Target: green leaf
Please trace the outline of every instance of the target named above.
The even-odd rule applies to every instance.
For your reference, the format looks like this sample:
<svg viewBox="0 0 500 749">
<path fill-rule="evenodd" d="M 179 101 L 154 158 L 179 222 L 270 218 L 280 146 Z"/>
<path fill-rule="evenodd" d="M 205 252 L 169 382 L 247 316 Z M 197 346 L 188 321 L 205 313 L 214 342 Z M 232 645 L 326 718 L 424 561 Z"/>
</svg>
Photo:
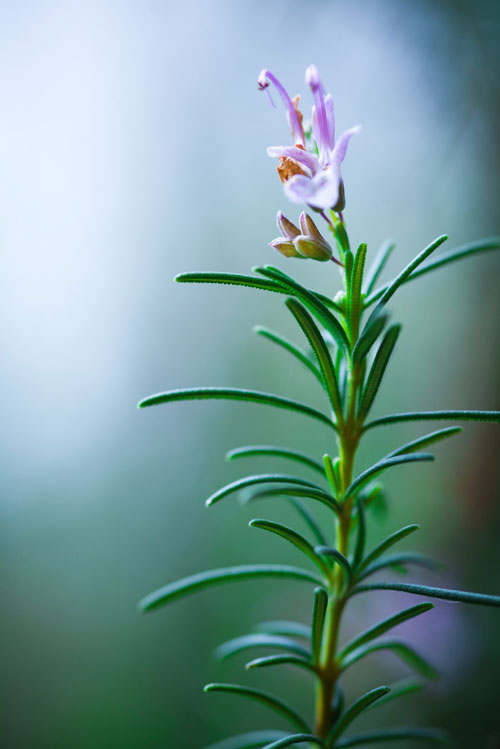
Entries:
<svg viewBox="0 0 500 749">
<path fill-rule="evenodd" d="M 359 409 L 359 418 L 364 419 L 369 412 L 381 383 L 383 376 L 399 335 L 401 329 L 401 325 L 395 324 L 390 327 L 385 334 L 374 358 L 363 392 Z"/>
<path fill-rule="evenodd" d="M 347 643 L 342 650 L 339 657 L 342 660 L 350 653 L 356 650 L 363 645 L 384 634 L 391 629 L 400 624 L 424 613 L 435 607 L 430 603 L 422 603 L 411 607 L 391 616 L 366 630 L 362 633 Z M 359 591 L 359 588 L 354 589 Z"/>
<path fill-rule="evenodd" d="M 413 740 L 417 740 L 430 741 L 443 744 L 449 743 L 449 739 L 446 734 L 437 730 L 414 728 L 410 728 L 392 729 L 367 732 L 350 737 L 341 741 L 336 744 L 337 749 L 346 749 L 357 746 L 368 744 L 392 741 Z"/>
<path fill-rule="evenodd" d="M 395 246 L 395 243 L 390 240 L 386 240 L 381 246 L 370 267 L 366 278 L 364 292 L 367 297 L 372 291 L 374 286 L 385 266 L 387 261 Z"/>
<path fill-rule="evenodd" d="M 302 731 L 308 732 L 308 725 L 303 719 L 295 710 L 282 701 L 267 693 L 256 689 L 239 685 L 216 683 L 205 685 L 204 692 L 222 692 L 247 697 L 264 705 L 270 708 L 288 720 Z"/>
<path fill-rule="evenodd" d="M 299 734 L 294 734 L 266 745 L 263 749 L 282 749 L 280 748 L 303 743 L 314 743 L 324 747 L 323 741 L 316 736 L 306 733 Z"/>
<path fill-rule="evenodd" d="M 418 450 L 455 435 L 463 431 L 463 427 L 450 427 L 435 431 L 403 445 L 390 453 L 386 457 L 388 458 L 399 455 L 407 454 Z"/>
<path fill-rule="evenodd" d="M 300 286 L 301 289 L 306 291 L 318 299 L 326 306 L 338 312 L 343 312 L 342 307 L 337 304 L 333 299 L 315 290 L 309 289 L 305 289 L 291 276 L 274 266 L 268 264 L 263 267 L 257 267 L 253 269 L 261 274 L 265 270 L 273 274 L 273 276 L 278 284 L 290 284 Z"/>
<path fill-rule="evenodd" d="M 258 749 L 267 743 L 277 740 L 286 736 L 286 732 L 282 731 L 277 731 L 270 730 L 266 731 L 258 731 L 237 735 L 211 745 L 204 749 Z"/>
<path fill-rule="evenodd" d="M 373 574 L 388 567 L 403 566 L 410 564 L 420 566 L 435 572 L 441 571 L 444 566 L 425 555 L 414 553 L 403 553 L 384 558 L 378 562 L 375 562 L 366 567 L 363 573 L 357 576 L 357 580 L 362 580 Z"/>
<path fill-rule="evenodd" d="M 345 493 L 345 497 L 353 495 L 363 487 L 377 475 L 391 467 L 414 462 L 431 461 L 435 460 L 433 455 L 424 453 L 414 453 L 406 455 L 399 455 L 382 459 L 360 474 L 349 486 Z"/>
<path fill-rule="evenodd" d="M 386 686 L 381 686 L 370 691 L 357 700 L 343 715 L 336 723 L 331 731 L 327 740 L 327 745 L 331 746 L 336 740 L 357 717 L 377 700 L 384 696 L 391 690 Z"/>
<path fill-rule="evenodd" d="M 280 536 L 297 548 L 311 560 L 320 570 L 327 578 L 330 571 L 328 565 L 316 554 L 312 545 L 301 535 L 289 527 L 277 522 L 263 519 L 254 519 L 249 522 L 249 526 L 265 530 Z"/>
<path fill-rule="evenodd" d="M 309 456 L 299 451 L 284 447 L 272 445 L 249 445 L 240 447 L 234 448 L 226 454 L 226 460 L 230 461 L 244 457 L 267 456 L 278 457 L 293 460 L 317 471 L 324 477 L 324 472 L 322 464 Z"/>
<path fill-rule="evenodd" d="M 273 620 L 262 622 L 254 626 L 252 631 L 270 634 L 304 638 L 309 641 L 311 638 L 311 628 L 308 626 L 301 623 L 287 620 Z"/>
<path fill-rule="evenodd" d="M 275 665 L 295 665 L 308 671 L 316 675 L 316 670 L 311 661 L 296 655 L 270 655 L 272 656 L 261 657 L 248 662 L 245 666 L 246 670 L 252 670 L 255 668 L 266 668 Z"/>
<path fill-rule="evenodd" d="M 262 268 L 260 267 L 253 269 L 273 280 L 281 281 L 288 290 L 288 293 L 295 296 L 301 300 L 304 304 L 314 315 L 317 319 L 333 337 L 339 346 L 349 352 L 349 343 L 344 330 L 338 320 L 320 300 L 315 294 L 309 291 L 292 279 L 283 280 L 279 273 L 268 266 Z"/>
<path fill-rule="evenodd" d="M 176 275 L 174 280 L 179 283 L 206 283 L 232 285 L 250 287 L 282 294 L 288 293 L 278 284 L 269 280 L 243 274 L 229 273 L 205 272 L 186 272 Z"/>
<path fill-rule="evenodd" d="M 398 275 L 395 279 L 382 289 L 370 295 L 365 301 L 365 308 L 380 298 L 379 306 L 385 305 L 401 285 L 406 282 L 419 265 L 444 242 L 448 239 L 447 235 L 442 235 L 435 240 L 413 259 Z"/>
<path fill-rule="evenodd" d="M 302 486 L 322 491 L 320 487 L 310 481 L 286 474 L 263 474 L 259 475 L 254 475 L 233 481 L 212 494 L 204 503 L 208 507 L 219 501 L 223 498 L 234 492 L 254 485 L 279 483 L 282 484 Z"/>
<path fill-rule="evenodd" d="M 350 249 L 347 249 L 344 254 L 345 277 L 347 296 L 350 296 L 352 284 L 352 274 L 354 262 L 354 258 L 353 254 Z"/>
<path fill-rule="evenodd" d="M 373 707 L 378 707 L 390 701 L 421 690 L 426 686 L 420 681 L 413 679 L 404 679 L 391 685 L 390 692 L 379 700 Z"/>
<path fill-rule="evenodd" d="M 352 356 L 354 362 L 359 365 L 364 359 L 381 333 L 387 321 L 388 317 L 387 313 L 380 311 L 376 315 L 372 315 L 364 327 L 353 349 Z"/>
<path fill-rule="evenodd" d="M 311 640 L 313 661 L 317 663 L 319 662 L 324 623 L 328 604 L 328 596 L 325 590 L 321 588 L 316 588 L 314 592 L 314 600 L 312 617 Z"/>
<path fill-rule="evenodd" d="M 292 496 L 287 499 L 299 514 L 318 542 L 323 545 L 327 545 L 327 541 L 318 522 L 313 514 L 305 504 L 298 498 Z"/>
<path fill-rule="evenodd" d="M 358 573 L 360 573 L 379 557 L 387 550 L 404 538 L 408 535 L 418 530 L 420 526 L 417 524 L 411 524 L 400 529 L 388 537 L 373 549 L 366 557 L 359 568 Z"/>
<path fill-rule="evenodd" d="M 339 496 L 341 493 L 341 487 L 339 479 L 332 460 L 329 454 L 323 455 L 324 473 L 326 476 L 331 489 L 335 496 Z"/>
<path fill-rule="evenodd" d="M 288 578 L 305 581 L 317 585 L 323 585 L 323 581 L 315 574 L 303 569 L 286 565 L 256 564 L 254 565 L 242 565 L 201 572 L 169 584 L 151 593 L 143 598 L 138 605 L 141 611 L 148 611 L 197 591 L 220 584 L 243 579 L 270 577 Z"/>
<path fill-rule="evenodd" d="M 311 371 L 318 380 L 323 388 L 324 384 L 321 374 L 315 365 L 303 350 L 298 347 L 292 342 L 274 331 L 262 326 L 255 326 L 253 329 L 256 333 L 269 340 L 275 343 L 290 353 Z"/>
<path fill-rule="evenodd" d="M 349 653 L 341 662 L 341 669 L 345 670 L 352 665 L 366 656 L 376 652 L 389 650 L 396 655 L 415 671 L 428 678 L 433 679 L 438 678 L 438 673 L 430 663 L 411 647 L 399 641 L 387 641 L 374 644 L 366 644 Z"/>
<path fill-rule="evenodd" d="M 500 248 L 500 237 L 492 237 L 463 245 L 456 249 L 443 254 L 432 261 L 423 265 L 423 266 L 412 272 L 405 282 L 411 281 L 418 277 L 438 268 L 460 259 L 483 252 L 492 250 L 496 250 Z M 382 295 L 388 286 L 384 286 L 373 294 L 370 303 L 374 301 Z"/>
<path fill-rule="evenodd" d="M 347 559 L 341 552 L 336 549 L 326 545 L 319 545 L 314 547 L 316 554 L 331 557 L 338 563 L 344 573 L 346 584 L 350 583 L 353 574 L 351 566 Z"/>
<path fill-rule="evenodd" d="M 359 246 L 355 257 L 351 280 L 350 293 L 348 296 L 348 316 L 350 329 L 355 332 L 356 339 L 359 328 L 359 323 L 363 307 L 361 294 L 364 270 L 366 259 L 367 245 L 362 243 Z"/>
<path fill-rule="evenodd" d="M 413 412 L 393 414 L 376 419 L 363 427 L 365 431 L 373 427 L 401 422 L 412 421 L 441 420 L 466 421 L 489 422 L 500 422 L 500 411 L 484 411 L 462 410 L 441 410 L 443 411 Z"/>
<path fill-rule="evenodd" d="M 255 633 L 234 638 L 218 646 L 215 651 L 215 657 L 222 661 L 243 651 L 254 648 L 270 648 L 278 650 L 282 650 L 310 659 L 310 653 L 307 649 L 289 637 L 262 633 Z"/>
<path fill-rule="evenodd" d="M 265 488 L 265 489 L 249 491 L 245 496 L 244 501 L 249 502 L 260 498 L 272 496 L 284 496 L 289 495 L 313 499 L 317 500 L 339 515 L 341 511 L 340 505 L 326 492 L 320 489 L 316 489 L 312 487 L 288 486 L 282 486 Z"/>
<path fill-rule="evenodd" d="M 310 344 L 318 361 L 324 382 L 330 401 L 333 410 L 336 415 L 338 422 L 343 423 L 342 404 L 337 379 L 333 363 L 327 346 L 324 339 L 311 316 L 302 304 L 296 300 L 290 298 L 286 300 L 286 304 L 301 328 Z"/>
<path fill-rule="evenodd" d="M 356 543 L 353 558 L 353 568 L 357 569 L 362 561 L 364 553 L 366 541 L 366 521 L 363 503 L 357 496 L 356 501 L 358 521 L 358 529 Z"/>
<path fill-rule="evenodd" d="M 167 391 L 150 396 L 139 402 L 138 407 L 143 408 L 174 401 L 208 399 L 220 399 L 245 401 L 278 407 L 308 415 L 322 422 L 335 429 L 335 426 L 330 418 L 322 413 L 306 405 L 277 395 L 237 388 L 230 388 L 215 387 L 211 388 L 192 388 Z"/>
<path fill-rule="evenodd" d="M 500 596 L 461 591 L 407 583 L 378 583 L 358 586 L 351 591 L 349 595 L 376 590 L 391 590 L 409 593 L 443 600 L 454 601 L 479 605 L 498 607 L 500 606 Z"/>
</svg>

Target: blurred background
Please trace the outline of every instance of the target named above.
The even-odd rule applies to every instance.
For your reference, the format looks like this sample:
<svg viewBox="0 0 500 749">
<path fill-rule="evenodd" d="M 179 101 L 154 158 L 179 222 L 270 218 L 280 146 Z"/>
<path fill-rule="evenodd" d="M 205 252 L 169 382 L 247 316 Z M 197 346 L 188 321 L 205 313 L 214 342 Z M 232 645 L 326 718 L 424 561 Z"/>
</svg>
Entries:
<svg viewBox="0 0 500 749">
<path fill-rule="evenodd" d="M 238 681 L 278 691 L 296 705 L 310 708 L 311 686 L 307 673 L 242 674 L 243 658 L 217 665 L 212 648 L 267 618 L 309 619 L 312 590 L 296 583 L 249 582 L 208 591 L 145 617 L 136 612 L 137 599 L 165 583 L 206 568 L 260 561 L 298 563 L 300 558 L 287 545 L 246 526 L 255 513 L 232 498 L 207 512 L 202 501 L 220 485 L 247 473 L 286 468 L 264 459 L 226 465 L 224 452 L 236 445 L 277 441 L 319 455 L 334 448 L 328 431 L 301 417 L 236 403 L 184 403 L 138 412 L 139 398 L 169 388 L 208 385 L 248 386 L 321 405 L 319 390 L 289 359 L 250 331 L 257 322 L 299 339 L 279 300 L 254 290 L 172 284 L 174 274 L 188 270 L 246 271 L 268 261 L 333 294 L 341 284 L 335 268 L 286 260 L 266 245 L 276 235 L 275 214 L 279 208 L 296 220 L 298 207 L 287 205 L 265 146 L 289 141 L 282 108 L 271 109 L 255 84 L 260 68 L 269 67 L 310 108 L 303 70 L 314 60 L 334 97 L 339 131 L 360 122 L 364 130 L 351 144 L 344 170 L 347 198 L 346 218 L 353 242 L 367 241 L 371 256 L 388 235 L 398 243 L 385 277 L 390 277 L 439 233 L 449 233 L 448 248 L 498 232 L 500 7 L 496 0 L 350 0 L 138 1 L 133 0 L 0 2 L 0 200 L 2 384 L 1 502 L 3 746 L 9 749 L 201 747 L 234 732 L 280 725 L 277 717 L 236 698 L 201 693 L 208 681 Z M 498 256 L 491 252 L 405 286 L 390 306 L 405 328 L 375 410 L 377 414 L 415 409 L 499 407 Z M 397 471 L 387 478 L 392 514 L 372 531 L 371 542 L 409 522 L 423 525 L 408 547 L 429 551 L 448 564 L 451 572 L 422 581 L 499 594 L 498 430 L 488 425 L 469 425 L 461 436 L 436 448 L 437 464 Z M 497 610 L 442 604 L 405 628 L 418 647 L 442 669 L 444 677 L 425 692 L 369 714 L 364 726 L 432 723 L 452 729 L 457 747 L 500 747 L 500 618 Z M 353 603 L 343 636 L 409 604 L 404 595 L 364 596 Z M 434 426 L 422 424 L 377 430 L 366 441 L 357 468 Z M 352 670 L 348 696 L 409 673 L 389 656 Z M 256 513 L 289 519 L 278 500 Z"/>
</svg>

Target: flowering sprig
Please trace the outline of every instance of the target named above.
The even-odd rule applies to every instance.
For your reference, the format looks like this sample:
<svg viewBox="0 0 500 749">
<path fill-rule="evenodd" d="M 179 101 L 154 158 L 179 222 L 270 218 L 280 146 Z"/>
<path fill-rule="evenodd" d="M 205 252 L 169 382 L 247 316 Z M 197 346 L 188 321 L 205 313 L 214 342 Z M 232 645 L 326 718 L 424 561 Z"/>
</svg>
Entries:
<svg viewBox="0 0 500 749">
<path fill-rule="evenodd" d="M 202 589 L 231 581 L 271 577 L 305 582 L 314 587 L 311 623 L 281 621 L 260 623 L 250 633 L 228 641 L 216 650 L 220 659 L 255 649 L 262 654 L 246 663 L 249 670 L 287 664 L 309 671 L 315 682 L 315 715 L 307 718 L 272 694 L 238 684 L 208 684 L 205 691 L 234 694 L 258 701 L 278 713 L 291 725 L 289 730 L 250 731 L 214 745 L 210 749 L 272 749 L 306 743 L 327 749 L 384 743 L 408 739 L 442 743 L 447 737 L 438 730 L 410 727 L 386 729 L 345 736 L 358 716 L 369 708 L 421 688 L 421 681 L 371 687 L 350 706 L 345 706 L 341 682 L 347 669 L 375 651 L 392 651 L 421 677 L 436 678 L 435 668 L 404 641 L 377 639 L 398 625 L 432 610 L 431 602 L 418 603 L 371 626 L 347 642 L 342 642 L 341 625 L 344 611 L 353 597 L 369 591 L 394 590 L 423 597 L 500 607 L 500 596 L 465 592 L 412 583 L 370 580 L 378 573 L 418 565 L 428 568 L 432 561 L 421 555 L 393 552 L 395 545 L 418 529 L 414 523 L 392 533 L 378 546 L 367 549 L 366 524 L 384 493 L 376 478 L 395 467 L 434 460 L 426 448 L 463 430 L 450 425 L 402 445 L 358 473 L 355 464 L 358 447 L 366 432 L 384 425 L 425 421 L 500 421 L 500 412 L 460 410 L 398 413 L 370 420 L 370 413 L 402 328 L 397 324 L 389 325 L 387 306 L 393 295 L 409 281 L 473 254 L 500 248 L 500 237 L 473 243 L 428 260 L 447 238 L 443 235 L 427 246 L 394 279 L 375 288 L 393 246 L 386 243 L 365 273 L 367 246 L 362 243 L 353 255 L 341 215 L 343 196 L 340 168 L 350 136 L 358 129 L 348 131 L 335 141 L 332 99 L 324 93 L 316 68 L 310 65 L 305 76 L 315 98 L 311 124 L 318 154 L 306 149 L 306 138 L 297 99 L 292 100 L 280 82 L 266 69 L 258 79 L 263 90 L 272 82 L 285 104 L 294 145 L 270 150 L 280 161 L 279 171 L 288 197 L 323 213 L 330 212 L 336 242 L 344 265 L 343 288 L 332 298 L 303 286 L 291 276 L 272 266 L 257 267 L 255 275 L 220 273 L 183 273 L 175 279 L 179 282 L 215 283 L 256 288 L 282 296 L 311 351 L 306 351 L 274 331 L 259 327 L 256 331 L 286 351 L 312 374 L 323 390 L 327 408 L 321 411 L 301 402 L 273 394 L 237 388 L 197 388 L 169 391 L 148 397 L 138 405 L 142 408 L 180 400 L 201 399 L 231 399 L 280 408 L 311 417 L 337 435 L 337 455 L 324 454 L 322 460 L 285 446 L 251 445 L 236 448 L 227 455 L 229 460 L 255 457 L 288 459 L 316 478 L 294 474 L 268 473 L 243 477 L 214 492 L 205 503 L 209 507 L 244 489 L 246 501 L 277 496 L 291 503 L 307 528 L 307 535 L 276 521 L 256 518 L 249 525 L 272 534 L 294 546 L 314 568 L 260 563 L 201 572 L 170 584 L 144 597 L 139 606 L 145 612 Z M 282 236 L 270 243 L 285 256 L 328 260 L 333 252 L 308 213 L 301 213 L 300 228 L 279 212 L 278 225 Z M 329 522 L 321 525 L 309 506 L 319 502 L 330 510 Z M 273 655 L 261 655 L 271 647 Z"/>
</svg>

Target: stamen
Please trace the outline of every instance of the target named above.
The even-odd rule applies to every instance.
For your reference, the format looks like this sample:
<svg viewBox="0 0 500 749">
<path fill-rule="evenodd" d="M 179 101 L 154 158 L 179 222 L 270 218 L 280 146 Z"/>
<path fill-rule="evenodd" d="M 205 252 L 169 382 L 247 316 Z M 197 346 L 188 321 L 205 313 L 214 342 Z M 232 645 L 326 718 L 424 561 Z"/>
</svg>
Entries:
<svg viewBox="0 0 500 749">
<path fill-rule="evenodd" d="M 277 78 L 267 69 L 263 69 L 259 75 L 258 80 L 258 87 L 260 91 L 266 90 L 266 92 L 271 101 L 271 104 L 274 106 L 268 90 L 269 84 L 272 83 L 275 87 L 283 102 L 286 109 L 289 124 L 295 143 L 300 144 L 305 148 L 305 138 L 301 120 L 292 100 L 285 88 Z"/>
</svg>

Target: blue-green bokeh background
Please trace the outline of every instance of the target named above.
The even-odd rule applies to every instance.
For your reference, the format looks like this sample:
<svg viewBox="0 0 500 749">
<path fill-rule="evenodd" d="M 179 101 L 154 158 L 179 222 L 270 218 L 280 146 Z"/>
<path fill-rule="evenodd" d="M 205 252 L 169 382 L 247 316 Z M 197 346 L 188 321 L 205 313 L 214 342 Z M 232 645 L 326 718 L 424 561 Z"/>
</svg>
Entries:
<svg viewBox="0 0 500 749">
<path fill-rule="evenodd" d="M 298 561 L 294 552 L 246 527 L 251 514 L 232 499 L 208 512 L 202 502 L 212 490 L 260 464 L 225 465 L 224 452 L 236 444 L 276 441 L 323 454 L 331 436 L 300 417 L 235 403 L 185 403 L 138 413 L 134 405 L 143 396 L 162 389 L 201 385 L 247 386 L 321 403 L 313 383 L 250 329 L 257 322 L 294 334 L 280 301 L 252 290 L 174 286 L 173 275 L 191 269 L 245 272 L 254 264 L 272 262 L 330 293 L 340 284 L 334 267 L 282 260 L 266 245 L 275 235 L 274 215 L 280 208 L 296 219 L 295 207 L 287 206 L 265 147 L 288 139 L 283 111 L 270 109 L 255 85 L 259 69 L 268 66 L 295 92 L 305 92 L 304 68 L 314 60 L 335 100 L 339 130 L 361 121 L 364 132 L 352 141 L 344 171 L 348 202 L 346 216 L 354 242 L 367 241 L 371 255 L 387 235 L 399 243 L 388 272 L 395 272 L 437 234 L 450 233 L 449 247 L 498 232 L 500 15 L 497 1 L 300 0 L 185 2 L 116 0 L 0 2 L 0 245 L 2 249 L 2 491 L 1 495 L 3 744 L 7 749 L 144 749 L 200 747 L 231 732 L 276 724 L 264 710 L 200 690 L 213 679 L 264 685 L 263 674 L 241 675 L 242 661 L 218 665 L 212 661 L 211 649 L 263 618 L 308 617 L 311 593 L 303 586 L 249 583 L 208 592 L 145 618 L 136 612 L 136 600 L 157 586 L 204 568 L 255 561 Z M 405 327 L 376 411 L 498 407 L 498 259 L 490 254 L 407 286 L 391 306 Z M 423 527 L 416 544 L 448 562 L 452 571 L 442 581 L 469 589 L 500 593 L 498 539 L 498 434 L 492 426 L 469 426 L 460 439 L 437 447 L 438 464 L 394 474 L 388 481 L 394 513 L 374 535 L 417 520 Z M 406 631 L 444 670 L 442 681 L 423 694 L 374 714 L 370 724 L 430 721 L 453 729 L 457 747 L 499 747 L 499 612 L 441 604 Z M 354 604 L 345 629 L 364 626 L 405 603 L 404 597 L 367 598 Z M 393 662 L 367 661 L 367 671 L 353 671 L 349 694 L 406 674 Z M 310 698 L 308 676 L 282 671 L 264 680 L 299 705 Z M 369 439 L 358 466 L 419 431 L 417 426 L 381 431 Z M 279 517 L 279 503 L 267 510 Z"/>
</svg>

